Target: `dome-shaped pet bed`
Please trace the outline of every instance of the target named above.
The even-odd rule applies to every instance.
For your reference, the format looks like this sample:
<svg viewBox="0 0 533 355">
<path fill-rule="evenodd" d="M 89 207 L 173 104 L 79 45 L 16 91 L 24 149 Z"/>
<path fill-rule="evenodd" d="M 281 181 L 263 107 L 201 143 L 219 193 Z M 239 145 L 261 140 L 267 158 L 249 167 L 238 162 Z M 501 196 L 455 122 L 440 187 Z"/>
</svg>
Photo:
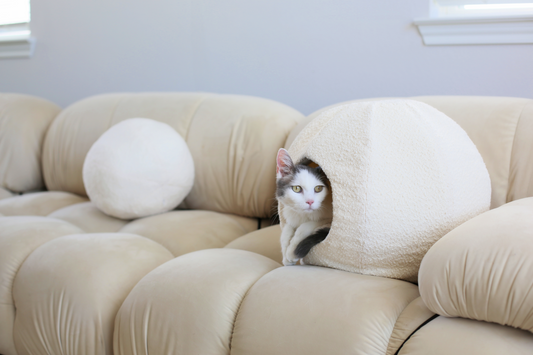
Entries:
<svg viewBox="0 0 533 355">
<path fill-rule="evenodd" d="M 388 100 L 354 103 L 335 107 L 321 114 L 302 130 L 288 150 L 295 163 L 307 158 L 322 167 L 331 184 L 333 203 L 333 221 L 328 237 L 321 243 L 315 246 L 303 260 L 305 264 L 324 266 L 364 274 L 415 281 L 422 258 L 434 243 L 452 229 L 471 218 L 489 209 L 491 196 L 490 179 L 482 158 L 474 145 L 462 128 L 447 116 L 426 104 L 411 100 Z M 280 212 L 282 227 L 285 222 Z"/>
</svg>

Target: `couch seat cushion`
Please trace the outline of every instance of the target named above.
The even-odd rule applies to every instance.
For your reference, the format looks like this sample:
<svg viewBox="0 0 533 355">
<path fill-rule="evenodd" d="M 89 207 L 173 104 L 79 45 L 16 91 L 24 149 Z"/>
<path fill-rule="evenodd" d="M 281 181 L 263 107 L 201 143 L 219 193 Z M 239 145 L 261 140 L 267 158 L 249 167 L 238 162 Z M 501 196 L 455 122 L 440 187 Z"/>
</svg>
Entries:
<svg viewBox="0 0 533 355">
<path fill-rule="evenodd" d="M 402 281 L 351 273 L 344 271 L 312 266 L 291 266 L 276 269 L 259 280 L 249 291 L 239 310 L 233 334 L 232 345 L 232 355 L 254 354 L 258 355 L 281 354 L 351 354 L 380 355 L 385 353 L 396 321 L 403 309 L 414 299 L 418 297 L 417 287 L 413 284 Z"/>
<path fill-rule="evenodd" d="M 528 355 L 533 353 L 533 335 L 526 331 L 505 326 L 461 318 L 448 318 L 440 316 L 427 324 L 414 334 L 404 345 L 398 355 L 448 355 L 452 354 L 463 355 Z"/>
<path fill-rule="evenodd" d="M 71 193 L 56 191 L 44 191 L 46 192 L 29 193 L 0 200 L 0 213 L 6 216 L 19 216 L 23 215 L 46 216 L 55 211 L 61 208 L 71 205 L 88 201 L 88 199 Z"/>
<path fill-rule="evenodd" d="M 198 250 L 212 248 L 222 248 L 233 240 L 250 232 L 257 228 L 257 220 L 233 215 L 207 211 L 173 211 L 136 220 L 124 226 L 119 232 L 124 233 L 130 233 L 144 236 L 157 242 L 164 246 L 175 256 L 181 255 Z"/>
</svg>

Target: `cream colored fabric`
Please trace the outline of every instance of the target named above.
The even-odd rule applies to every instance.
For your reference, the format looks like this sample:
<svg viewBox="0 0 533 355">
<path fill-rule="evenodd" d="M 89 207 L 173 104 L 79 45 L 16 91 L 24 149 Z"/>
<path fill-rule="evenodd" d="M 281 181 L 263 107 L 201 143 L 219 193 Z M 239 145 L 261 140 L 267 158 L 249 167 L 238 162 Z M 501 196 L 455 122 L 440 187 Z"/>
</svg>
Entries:
<svg viewBox="0 0 533 355">
<path fill-rule="evenodd" d="M 233 240 L 250 232 L 257 228 L 257 220 L 209 211 L 173 211 L 162 214 L 136 220 L 124 226 L 119 232 L 141 235 L 157 242 L 166 247 L 173 255 L 177 256 L 199 250 L 211 248 L 222 248 Z"/>
<path fill-rule="evenodd" d="M 284 142 L 290 131 L 303 116 L 293 109 L 273 101 L 251 97 L 217 95 L 205 100 L 198 110 L 191 124 L 187 139 L 196 166 L 196 180 L 192 192 L 186 199 L 187 207 L 194 209 L 202 209 L 253 217 L 267 218 L 271 216 L 275 190 L 275 155 Z"/>
<path fill-rule="evenodd" d="M 115 317 L 122 303 L 131 290 L 143 276 L 161 264 L 173 258 L 170 252 L 157 243 L 143 237 L 120 233 L 122 234 L 81 234 L 62 237 L 46 243 L 29 255 L 21 267 L 15 279 L 13 289 L 13 298 L 17 308 L 14 330 L 14 340 L 18 354 L 113 355 L 113 330 Z"/>
<path fill-rule="evenodd" d="M 435 313 L 431 312 L 425 305 L 420 297 L 418 297 L 405 308 L 396 321 L 387 349 L 386 355 L 395 355 L 397 351 L 411 334 L 418 328 L 432 317 Z"/>
<path fill-rule="evenodd" d="M 525 108 L 533 103 L 533 100 L 513 98 L 463 96 L 455 97 L 438 96 L 434 97 L 428 96 L 424 97 L 415 97 L 414 99 L 427 103 L 455 120 L 468 134 L 483 157 L 491 178 L 492 192 L 491 209 L 508 202 L 507 196 L 510 186 L 509 186 L 511 159 L 515 137 L 518 132 L 518 123 Z M 531 179 L 531 175 L 521 175 L 526 179 Z M 529 120 L 533 119 L 530 115 Z M 525 169 L 524 173 L 529 172 Z"/>
<path fill-rule="evenodd" d="M 100 211 L 92 202 L 81 202 L 59 209 L 48 215 L 50 217 L 66 221 L 78 227 L 88 233 L 94 233 L 117 232 L 130 221 L 120 219 L 109 216 Z"/>
<path fill-rule="evenodd" d="M 239 250 L 226 249 L 202 250 L 201 251 L 185 255 L 166 263 L 149 274 L 138 283 L 124 302 L 116 318 L 114 336 L 114 355 L 203 354 L 229 354 L 235 318 L 243 299 L 252 285 L 261 277 L 281 265 L 269 259 L 257 254 Z M 259 323 L 265 319 L 258 319 Z"/>
<path fill-rule="evenodd" d="M 285 143 L 285 147 L 287 150 L 296 138 L 299 133 L 304 129 L 306 125 L 323 113 L 335 107 L 353 103 L 362 102 L 368 102 L 385 100 L 394 99 L 399 99 L 392 97 L 384 97 L 380 98 L 373 98 L 353 100 L 338 103 L 327 106 L 316 111 L 312 113 L 299 122 L 291 131 Z"/>
<path fill-rule="evenodd" d="M 193 93 L 146 93 L 142 94 L 118 94 L 98 96 L 81 101 L 62 111 L 51 126 L 46 138 L 43 150 L 43 172 L 48 189 L 66 191 L 81 195 L 86 195 L 82 179 L 82 165 L 88 150 L 101 134 L 114 124 L 131 117 L 146 117 L 169 124 L 186 140 L 194 160 L 196 177 L 193 189 L 186 199 L 187 208 L 208 210 L 254 217 L 266 218 L 270 216 L 275 188 L 275 162 L 272 158 L 285 141 L 290 131 L 303 116 L 294 109 L 273 101 L 255 97 Z"/>
<path fill-rule="evenodd" d="M 12 292 L 14 278 L 25 259 L 36 249 L 43 244 L 53 239 L 67 235 L 81 233 L 80 229 L 66 222 L 50 218 L 38 217 L 16 216 L 18 217 L 6 217 L 0 218 L 0 354 L 7 355 L 17 355 L 13 339 L 13 329 L 16 311 Z"/>
<path fill-rule="evenodd" d="M 0 200 L 0 212 L 7 216 L 31 215 L 40 216 L 45 216 L 50 214 L 55 211 L 64 207 L 79 203 L 88 202 L 87 198 L 82 197 L 69 193 L 57 191 L 48 191 L 46 192 L 31 193 Z"/>
<path fill-rule="evenodd" d="M 0 200 L 3 199 L 14 196 L 14 194 L 8 190 L 5 189 L 0 187 Z"/>
<path fill-rule="evenodd" d="M 533 100 L 529 100 L 522 109 L 516 129 L 515 137 L 512 152 L 509 181 L 509 186 L 507 196 L 507 202 L 526 197 L 533 196 L 533 117 Z"/>
<path fill-rule="evenodd" d="M 533 332 L 533 245 L 533 197 L 512 202 L 474 218 L 455 229 L 434 245 L 425 256 L 421 265 L 419 278 L 421 295 L 428 308 L 434 312 L 448 317 L 461 317 L 513 326 Z"/>
<path fill-rule="evenodd" d="M 75 103 L 62 111 L 51 126 L 47 134 L 43 148 L 43 175 L 48 189 L 66 191 L 85 196 L 86 192 L 83 184 L 82 169 L 85 157 L 93 143 L 111 126 L 126 119 L 134 117 L 146 117 L 170 124 L 183 138 L 187 134 L 190 123 L 196 111 L 208 94 L 190 93 L 145 93 L 141 94 L 108 94 L 91 97 Z"/>
<path fill-rule="evenodd" d="M 355 103 L 336 107 L 323 113 L 304 128 L 292 144 L 288 152 L 296 163 L 306 157 L 321 166 L 330 181 L 333 198 L 333 222 L 327 239 L 313 248 L 304 260 L 305 264 L 324 266 L 371 275 L 416 281 L 420 262 L 431 245 L 453 228 L 488 209 L 490 204 L 490 179 L 481 157 L 466 133 L 452 120 L 430 106 L 413 100 L 387 100 L 373 102 Z M 285 222 L 280 212 L 282 227 Z"/>
<path fill-rule="evenodd" d="M 531 333 L 521 330 L 499 325 L 465 319 L 438 317 L 416 332 L 410 340 L 406 343 L 398 355 L 529 355 L 533 353 L 533 337 Z"/>
<path fill-rule="evenodd" d="M 533 100 L 528 99 L 504 97 L 451 96 L 422 96 L 410 98 L 431 105 L 457 122 L 467 133 L 476 146 L 484 160 L 491 179 L 492 196 L 491 201 L 491 208 L 497 207 L 507 202 L 520 198 L 533 196 L 533 191 L 531 175 L 533 167 L 532 158 L 531 136 L 533 127 Z M 343 102 L 321 109 L 313 113 L 300 122 L 291 132 L 284 147 L 288 148 L 302 129 L 315 118 L 327 109 L 349 103 L 381 100 L 385 98 L 375 98 Z"/>
<path fill-rule="evenodd" d="M 255 231 L 238 238 L 226 245 L 225 248 L 245 250 L 260 254 L 269 258 L 281 264 L 283 259 L 281 251 L 280 240 L 281 230 L 279 225 L 272 226 Z"/>
<path fill-rule="evenodd" d="M 58 106 L 46 100 L 28 95 L 0 93 L 0 186 L 16 192 L 22 192 L 42 188 L 43 182 L 41 171 L 41 152 L 45 134 L 52 121 L 61 110 Z"/>
<path fill-rule="evenodd" d="M 418 291 L 415 285 L 401 281 L 356 274 L 343 271 L 311 266 L 288 266 L 274 270 L 260 279 L 249 291 L 240 308 L 236 319 L 231 346 L 231 355 L 241 355 L 304 354 L 309 355 L 340 354 L 384 355 L 395 323 L 402 310 L 414 299 L 418 297 Z"/>
<path fill-rule="evenodd" d="M 172 127 L 164 123 L 144 118 L 130 118 L 115 125 L 102 134 L 89 150 L 83 166 L 83 178 L 86 191 L 91 201 L 101 210 L 108 215 L 123 219 L 139 218 L 169 211 L 177 207 L 189 193 L 194 183 L 194 162 L 185 141 Z"/>
</svg>

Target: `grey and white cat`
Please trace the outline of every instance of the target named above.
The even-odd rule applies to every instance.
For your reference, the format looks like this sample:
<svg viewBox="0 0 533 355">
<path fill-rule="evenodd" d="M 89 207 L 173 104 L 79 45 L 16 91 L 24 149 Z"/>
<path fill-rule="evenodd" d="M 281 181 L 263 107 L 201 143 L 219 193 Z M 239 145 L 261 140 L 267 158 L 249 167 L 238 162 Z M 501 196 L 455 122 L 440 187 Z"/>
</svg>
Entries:
<svg viewBox="0 0 533 355">
<path fill-rule="evenodd" d="M 330 192 L 328 188 L 326 175 L 320 167 L 311 168 L 307 165 L 311 161 L 304 161 L 296 166 L 285 149 L 279 149 L 277 157 L 277 186 L 276 197 L 278 201 L 283 203 L 284 208 L 281 212 L 286 222 L 280 238 L 284 265 L 293 265 L 308 254 L 312 247 L 321 242 L 328 236 L 332 219 L 332 201 Z"/>
</svg>

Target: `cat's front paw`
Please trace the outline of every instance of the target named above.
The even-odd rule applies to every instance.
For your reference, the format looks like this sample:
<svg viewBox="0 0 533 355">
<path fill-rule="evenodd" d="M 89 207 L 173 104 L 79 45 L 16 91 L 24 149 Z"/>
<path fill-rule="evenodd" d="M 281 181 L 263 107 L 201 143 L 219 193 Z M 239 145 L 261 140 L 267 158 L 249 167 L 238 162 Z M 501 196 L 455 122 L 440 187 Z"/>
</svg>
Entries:
<svg viewBox="0 0 533 355">
<path fill-rule="evenodd" d="M 298 261 L 298 259 L 294 260 L 290 260 L 285 257 L 283 257 L 283 265 L 286 266 L 291 266 L 296 265 L 296 264 Z"/>
<path fill-rule="evenodd" d="M 284 260 L 287 260 L 288 263 L 291 263 L 291 265 L 294 265 L 301 259 L 296 255 L 295 250 L 296 248 L 293 242 L 287 249 L 284 255 Z"/>
<path fill-rule="evenodd" d="M 296 265 L 300 259 L 295 255 L 294 254 L 294 249 L 291 253 L 291 248 L 289 247 L 283 257 L 283 263 L 285 266 L 289 266 Z"/>
</svg>

